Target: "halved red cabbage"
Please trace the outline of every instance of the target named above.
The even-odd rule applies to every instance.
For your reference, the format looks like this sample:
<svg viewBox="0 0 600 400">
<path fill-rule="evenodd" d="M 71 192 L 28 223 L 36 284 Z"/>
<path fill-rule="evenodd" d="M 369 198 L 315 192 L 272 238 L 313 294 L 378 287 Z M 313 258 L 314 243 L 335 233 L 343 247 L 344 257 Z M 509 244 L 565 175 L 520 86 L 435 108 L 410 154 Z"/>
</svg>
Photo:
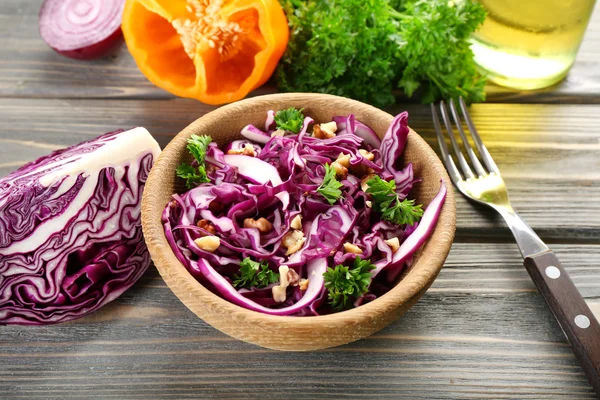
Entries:
<svg viewBox="0 0 600 400">
<path fill-rule="evenodd" d="M 0 180 L 0 323 L 33 325 L 62 322 L 82 317 L 118 297 L 142 275 L 151 261 L 142 236 L 140 216 L 140 204 L 143 187 L 153 162 L 160 152 L 158 144 L 144 128 L 139 127 L 128 131 L 116 131 L 65 149 L 59 150 L 26 165 Z"/>
</svg>

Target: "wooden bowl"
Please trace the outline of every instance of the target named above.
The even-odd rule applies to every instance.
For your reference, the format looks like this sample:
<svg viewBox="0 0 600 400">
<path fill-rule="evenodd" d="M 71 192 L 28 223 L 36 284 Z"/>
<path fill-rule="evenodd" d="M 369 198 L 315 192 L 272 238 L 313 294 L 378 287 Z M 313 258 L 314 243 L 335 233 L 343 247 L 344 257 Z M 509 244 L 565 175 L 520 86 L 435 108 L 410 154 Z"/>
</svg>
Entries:
<svg viewBox="0 0 600 400">
<path fill-rule="evenodd" d="M 168 286 L 189 309 L 209 324 L 232 337 L 267 348 L 291 351 L 322 349 L 345 344 L 368 336 L 388 325 L 408 310 L 426 291 L 439 273 L 450 249 L 455 231 L 455 200 L 450 181 L 441 162 L 429 145 L 411 129 L 405 154 L 405 163 L 412 162 L 416 176 L 424 179 L 412 190 L 417 202 L 427 206 L 440 188 L 440 177 L 446 183 L 448 193 L 436 227 L 432 235 L 415 257 L 413 265 L 400 282 L 384 296 L 357 308 L 331 315 L 304 317 L 266 315 L 240 307 L 215 295 L 200 284 L 176 258 L 167 242 L 161 222 L 161 214 L 172 193 L 183 190 L 174 170 L 183 161 L 189 161 L 185 143 L 191 134 L 208 134 L 221 145 L 240 138 L 239 130 L 249 122 L 262 127 L 268 109 L 277 110 L 290 107 L 304 108 L 304 112 L 318 121 L 330 121 L 332 116 L 352 114 L 375 130 L 380 137 L 384 135 L 393 117 L 384 111 L 350 99 L 320 94 L 275 94 L 251 98 L 222 107 L 199 118 L 176 136 L 163 151 L 154 165 L 146 183 L 142 203 L 142 216 L 143 232 L 154 263 Z"/>
</svg>

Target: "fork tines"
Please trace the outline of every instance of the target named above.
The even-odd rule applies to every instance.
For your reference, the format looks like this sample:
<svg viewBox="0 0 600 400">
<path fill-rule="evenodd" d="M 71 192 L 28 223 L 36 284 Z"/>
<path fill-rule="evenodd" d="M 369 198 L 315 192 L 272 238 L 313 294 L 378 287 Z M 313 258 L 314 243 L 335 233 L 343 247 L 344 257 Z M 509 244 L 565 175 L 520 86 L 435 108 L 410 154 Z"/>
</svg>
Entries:
<svg viewBox="0 0 600 400">
<path fill-rule="evenodd" d="M 485 176 L 489 173 L 495 173 L 499 175 L 499 170 L 481 139 L 476 129 L 468 112 L 464 99 L 460 96 L 459 100 L 461 111 L 469 131 L 483 162 L 483 166 L 468 140 L 463 128 L 461 118 L 453 100 L 450 100 L 449 105 L 452 116 L 452 121 L 445 102 L 441 101 L 439 104 L 439 109 L 449 138 L 453 148 L 456 159 L 460 168 L 460 173 L 457 167 L 446 143 L 435 105 L 431 103 L 431 108 L 434 125 L 442 155 L 443 161 L 454 183 L 464 179 L 470 179 L 479 176 Z M 453 130 L 453 121 L 459 133 L 464 148 L 470 161 L 470 165 L 465 157 L 461 148 L 461 143 L 458 142 Z M 475 174 L 471 167 L 475 168 Z"/>
</svg>

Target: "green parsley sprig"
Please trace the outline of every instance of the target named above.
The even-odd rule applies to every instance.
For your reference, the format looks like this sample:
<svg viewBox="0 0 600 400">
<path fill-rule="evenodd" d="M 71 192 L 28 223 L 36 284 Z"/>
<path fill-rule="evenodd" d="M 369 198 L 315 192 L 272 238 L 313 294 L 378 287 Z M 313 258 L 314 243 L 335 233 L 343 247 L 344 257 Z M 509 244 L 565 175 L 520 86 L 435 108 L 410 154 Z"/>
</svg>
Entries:
<svg viewBox="0 0 600 400">
<path fill-rule="evenodd" d="M 240 264 L 240 271 L 239 275 L 234 275 L 233 287 L 254 288 L 263 288 L 271 284 L 279 281 L 279 274 L 273 271 L 269 267 L 268 262 L 264 261 L 260 263 L 247 257 Z"/>
<path fill-rule="evenodd" d="M 372 279 L 371 272 L 375 267 L 369 260 L 363 260 L 359 257 L 356 257 L 353 264 L 352 268 L 342 265 L 338 265 L 333 268 L 329 267 L 323 275 L 328 293 L 329 303 L 334 310 L 339 311 L 345 310 L 351 307 L 353 302 L 361 296 L 368 292 L 368 289 Z"/>
<path fill-rule="evenodd" d="M 319 193 L 332 205 L 341 198 L 342 194 L 341 188 L 344 186 L 336 179 L 336 172 L 329 164 L 325 164 L 325 175 L 322 184 L 317 188 L 317 192 Z"/>
<path fill-rule="evenodd" d="M 405 199 L 401 201 L 395 190 L 396 185 L 394 180 L 386 181 L 376 176 L 367 181 L 368 188 L 366 192 L 372 196 L 372 208 L 381 214 L 382 219 L 401 225 L 412 225 L 420 219 L 423 214 L 422 205 L 415 205 L 413 200 Z"/>
<path fill-rule="evenodd" d="M 291 35 L 285 54 L 279 62 L 276 75 L 279 89 L 288 92 L 320 92 L 349 97 L 381 107 L 395 102 L 395 90 L 402 89 L 409 98 L 418 90 L 423 102 L 427 103 L 440 98 L 453 98 L 462 95 L 467 102 L 483 101 L 485 80 L 478 71 L 470 47 L 472 34 L 485 19 L 485 8 L 476 0 L 449 1 L 445 0 L 344 0 L 328 1 L 306 0 L 281 0 L 287 16 Z"/>
<path fill-rule="evenodd" d="M 189 164 L 183 163 L 177 167 L 176 172 L 177 176 L 186 180 L 186 185 L 190 190 L 201 183 L 210 182 L 210 180 L 207 175 L 205 165 L 205 158 L 208 147 L 212 141 L 212 137 L 205 135 L 200 136 L 193 134 L 188 140 L 187 149 L 195 158 L 198 164 L 196 168 Z"/>
<path fill-rule="evenodd" d="M 291 106 L 290 108 L 277 111 L 274 118 L 275 120 L 277 130 L 278 129 L 298 134 L 301 131 L 304 121 L 303 109 L 297 109 Z"/>
</svg>

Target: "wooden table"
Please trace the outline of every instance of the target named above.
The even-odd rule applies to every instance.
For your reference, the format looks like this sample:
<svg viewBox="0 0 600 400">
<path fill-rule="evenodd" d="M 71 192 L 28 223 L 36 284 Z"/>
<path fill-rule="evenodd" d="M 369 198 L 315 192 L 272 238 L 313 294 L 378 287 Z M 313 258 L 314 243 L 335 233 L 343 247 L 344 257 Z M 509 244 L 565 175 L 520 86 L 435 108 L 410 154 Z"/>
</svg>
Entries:
<svg viewBox="0 0 600 400">
<path fill-rule="evenodd" d="M 503 398 L 534 399 L 591 399 L 595 396 L 561 332 L 524 269 L 519 252 L 503 222 L 491 211 L 472 205 L 459 196 L 457 238 L 442 273 L 424 297 L 400 320 L 368 339 L 335 349 L 308 353 L 285 353 L 267 350 L 231 339 L 198 319 L 179 302 L 152 267 L 130 291 L 100 311 L 72 323 L 42 327 L 0 326 L 0 399 L 159 399 L 180 398 L 259 399 L 386 398 L 430 399 Z M 594 312 L 600 318 L 600 4 L 595 12 L 578 59 L 568 78 L 556 87 L 539 92 L 519 93 L 489 85 L 488 103 L 472 107 L 475 122 L 508 182 L 514 205 L 547 243 L 555 250 Z M 146 126 L 163 146 L 185 125 L 212 109 L 195 101 L 176 99 L 146 82 L 124 48 L 104 60 L 88 63 L 61 58 L 45 46 L 37 34 L 37 16 L 40 0 L 1 0 L 0 13 L 0 176 L 45 153 L 121 127 Z M 390 108 L 390 113 L 409 109 L 411 126 L 436 148 L 428 107 L 415 104 L 400 104 Z"/>
</svg>

